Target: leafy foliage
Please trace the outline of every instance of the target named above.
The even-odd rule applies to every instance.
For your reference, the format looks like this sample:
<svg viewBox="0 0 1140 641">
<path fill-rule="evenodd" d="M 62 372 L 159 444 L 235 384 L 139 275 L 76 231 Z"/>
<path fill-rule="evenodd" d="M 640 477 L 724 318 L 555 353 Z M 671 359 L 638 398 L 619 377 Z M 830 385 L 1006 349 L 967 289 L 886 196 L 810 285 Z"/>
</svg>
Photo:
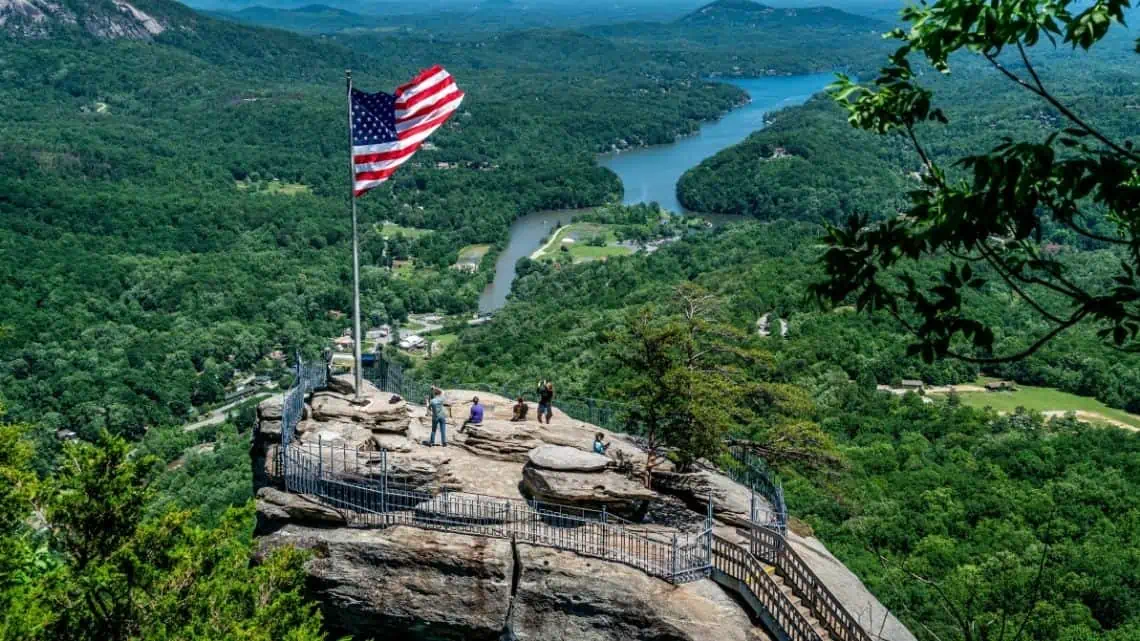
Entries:
<svg viewBox="0 0 1140 641">
<path fill-rule="evenodd" d="M 29 445 L 13 427 L 0 430 L 0 471 L 5 479 L 19 482 L 1 497 L 0 513 L 18 519 L 0 535 L 0 546 L 18 552 L 4 556 L 0 601 L 6 605 L 0 623 L 0 638 L 17 640 L 212 639 L 217 638 L 323 640 L 319 614 L 300 597 L 303 555 L 291 548 L 271 552 L 258 564 L 251 567 L 249 532 L 253 507 L 230 510 L 215 529 L 203 529 L 189 524 L 190 512 L 169 511 L 153 519 L 144 518 L 145 508 L 153 496 L 154 457 L 131 455 L 126 441 L 106 435 L 98 444 L 72 443 L 66 445 L 59 473 L 38 484 L 30 470 Z M 43 530 L 31 531 L 27 515 L 34 511 Z M 38 541 L 44 546 L 30 553 Z"/>
<path fill-rule="evenodd" d="M 1097 325 L 1099 335 L 1113 346 L 1135 350 L 1140 332 L 1140 286 L 1136 273 L 1140 257 L 1137 214 L 1140 208 L 1140 157 L 1129 140 L 1077 113 L 1032 62 L 1030 49 L 1043 38 L 1088 50 L 1105 38 L 1111 25 L 1123 22 L 1128 0 L 1097 1 L 1085 7 L 1069 2 L 976 2 L 972 0 L 942 0 L 927 6 L 906 8 L 902 16 L 912 27 L 890 34 L 902 42 L 870 89 L 843 78 L 834 89 L 835 99 L 847 109 L 852 126 L 882 134 L 899 133 L 908 140 L 923 164 L 922 188 L 913 191 L 907 214 L 873 226 L 860 215 L 829 231 L 824 259 L 828 278 L 814 289 L 820 297 L 837 303 L 854 296 L 860 308 L 888 310 L 921 339 L 914 349 L 928 360 L 945 354 L 985 362 L 1006 362 L 1028 357 L 1066 329 L 1086 321 Z M 934 92 L 922 86 L 909 58 L 921 55 L 936 71 L 949 72 L 951 54 L 960 51 L 974 52 L 1013 85 L 1057 115 L 1049 135 L 1039 141 L 1008 138 L 985 153 L 972 152 L 954 165 L 971 179 L 956 176 L 928 152 L 916 131 L 921 123 L 947 121 L 945 113 L 934 105 Z M 997 276 L 1048 323 L 1048 329 L 1021 351 L 996 353 L 994 329 L 972 311 L 967 292 L 984 287 L 988 277 Z M 1071 265 L 1042 245 L 1042 236 L 1053 228 L 1062 228 L 1084 239 L 1116 249 L 1118 261 L 1110 280 L 1091 286 L 1074 283 Z M 899 263 L 948 254 L 954 256 L 934 284 L 903 277 L 892 283 L 887 275 Z M 980 274 L 976 265 L 986 265 L 993 273 Z M 1108 231 L 1095 229 L 1101 220 Z"/>
</svg>

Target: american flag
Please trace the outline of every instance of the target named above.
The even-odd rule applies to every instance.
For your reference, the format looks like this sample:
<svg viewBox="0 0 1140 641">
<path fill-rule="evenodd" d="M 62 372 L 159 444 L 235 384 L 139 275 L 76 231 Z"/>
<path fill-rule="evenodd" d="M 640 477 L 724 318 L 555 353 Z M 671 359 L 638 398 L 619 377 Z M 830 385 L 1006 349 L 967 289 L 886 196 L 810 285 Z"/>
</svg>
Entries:
<svg viewBox="0 0 1140 641">
<path fill-rule="evenodd" d="M 397 88 L 394 96 L 384 92 L 369 94 L 353 89 L 351 93 L 351 132 L 354 173 L 354 197 L 358 197 L 388 179 L 400 165 L 407 161 L 428 137 L 446 121 L 458 108 L 464 96 L 448 72 L 436 65 L 419 73 L 413 80 Z"/>
</svg>

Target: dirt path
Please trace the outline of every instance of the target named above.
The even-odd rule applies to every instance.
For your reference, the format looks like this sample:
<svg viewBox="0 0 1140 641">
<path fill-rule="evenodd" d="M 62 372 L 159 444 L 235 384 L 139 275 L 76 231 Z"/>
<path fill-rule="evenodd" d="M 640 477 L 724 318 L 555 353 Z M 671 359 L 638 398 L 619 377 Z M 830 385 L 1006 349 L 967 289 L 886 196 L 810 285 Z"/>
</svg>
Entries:
<svg viewBox="0 0 1140 641">
<path fill-rule="evenodd" d="M 1135 432 L 1140 432 L 1140 428 L 1118 420 L 1110 418 L 1100 413 L 1082 410 L 1048 410 L 1041 413 L 1046 417 L 1051 418 L 1062 417 L 1071 412 L 1079 419 L 1087 421 L 1094 421 L 1109 424 L 1116 427 Z"/>
<path fill-rule="evenodd" d="M 531 260 L 536 260 L 558 239 L 561 232 L 570 225 L 564 225 L 564 226 L 556 228 L 552 233 L 550 240 L 537 250 L 530 255 Z"/>
</svg>

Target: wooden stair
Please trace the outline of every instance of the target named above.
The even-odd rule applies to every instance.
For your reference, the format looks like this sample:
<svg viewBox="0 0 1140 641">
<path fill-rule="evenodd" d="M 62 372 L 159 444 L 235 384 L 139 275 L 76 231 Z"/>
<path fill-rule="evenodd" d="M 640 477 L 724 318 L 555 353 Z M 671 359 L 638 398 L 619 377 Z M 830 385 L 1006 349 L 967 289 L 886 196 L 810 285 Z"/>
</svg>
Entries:
<svg viewBox="0 0 1140 641">
<path fill-rule="evenodd" d="M 804 605 L 802 598 L 796 594 L 792 588 L 782 577 L 777 574 L 775 566 L 760 562 L 765 571 L 779 587 L 781 591 L 801 614 L 809 621 L 813 629 L 823 641 L 831 641 L 831 636 L 808 606 Z M 749 550 L 749 541 L 747 529 L 736 528 L 737 540 L 734 542 L 745 550 Z"/>
<path fill-rule="evenodd" d="M 810 622 L 811 626 L 823 641 L 831 641 L 832 637 L 815 616 L 809 607 L 802 603 L 802 599 L 794 593 L 790 585 L 785 582 L 784 579 L 775 573 L 775 568 L 765 564 L 766 571 L 773 579 L 797 610 Z"/>
</svg>

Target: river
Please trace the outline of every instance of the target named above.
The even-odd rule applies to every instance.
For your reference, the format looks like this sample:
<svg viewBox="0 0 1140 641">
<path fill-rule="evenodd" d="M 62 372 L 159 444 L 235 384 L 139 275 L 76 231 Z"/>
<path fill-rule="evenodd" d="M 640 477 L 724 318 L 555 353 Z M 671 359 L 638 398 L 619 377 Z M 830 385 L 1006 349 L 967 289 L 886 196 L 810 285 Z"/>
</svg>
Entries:
<svg viewBox="0 0 1140 641">
<path fill-rule="evenodd" d="M 624 186 L 624 204 L 632 204 L 656 201 L 663 209 L 677 213 L 685 213 L 676 196 L 676 183 L 685 171 L 721 150 L 742 141 L 753 131 L 763 128 L 765 113 L 802 103 L 835 80 L 832 73 L 814 74 L 723 80 L 745 90 L 751 98 L 751 102 L 730 112 L 717 121 L 704 124 L 696 135 L 681 138 L 677 142 L 599 156 L 599 163 L 617 173 Z M 531 214 L 518 219 L 511 225 L 508 245 L 496 262 L 494 279 L 481 296 L 479 308 L 481 312 L 495 311 L 504 305 L 515 275 L 515 265 L 518 259 L 535 251 L 557 221 L 568 222 L 574 211 L 551 211 Z"/>
</svg>

